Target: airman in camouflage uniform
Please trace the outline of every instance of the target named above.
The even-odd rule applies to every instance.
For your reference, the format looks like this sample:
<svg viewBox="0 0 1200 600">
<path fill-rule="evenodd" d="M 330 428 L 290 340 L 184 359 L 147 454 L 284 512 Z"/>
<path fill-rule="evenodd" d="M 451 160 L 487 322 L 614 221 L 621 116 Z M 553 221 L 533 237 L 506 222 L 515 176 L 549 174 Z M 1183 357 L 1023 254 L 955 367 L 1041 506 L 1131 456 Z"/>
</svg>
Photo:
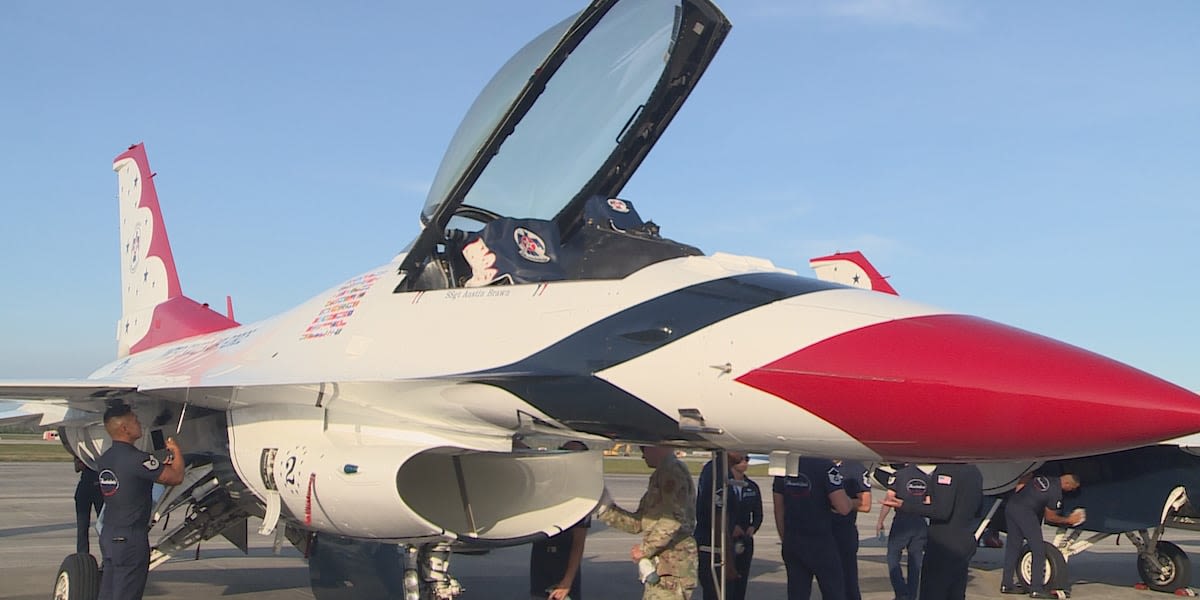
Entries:
<svg viewBox="0 0 1200 600">
<path fill-rule="evenodd" d="M 642 533 L 642 543 L 632 547 L 631 556 L 635 562 L 645 557 L 654 561 L 659 579 L 657 583 L 645 583 L 643 600 L 677 600 L 690 598 L 697 583 L 697 544 L 692 536 L 695 526 L 695 487 L 689 471 L 676 457 L 672 448 L 660 446 L 642 446 L 643 457 L 647 464 L 655 469 L 649 480 L 648 489 L 641 499 L 636 511 L 631 512 L 610 503 L 602 502 L 598 518 L 609 526 L 634 534 Z"/>
</svg>

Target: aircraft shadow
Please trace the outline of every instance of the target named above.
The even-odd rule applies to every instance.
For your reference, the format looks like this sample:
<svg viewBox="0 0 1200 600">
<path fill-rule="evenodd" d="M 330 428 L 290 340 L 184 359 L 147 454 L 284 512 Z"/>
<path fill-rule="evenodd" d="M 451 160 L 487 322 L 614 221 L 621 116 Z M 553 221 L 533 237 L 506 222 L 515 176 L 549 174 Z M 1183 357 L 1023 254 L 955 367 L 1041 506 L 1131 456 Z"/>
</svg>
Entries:
<svg viewBox="0 0 1200 600">
<path fill-rule="evenodd" d="M 226 596 L 245 594 L 256 594 L 273 591 L 298 589 L 308 592 L 309 586 L 307 565 L 297 560 L 295 566 L 228 568 L 221 568 L 219 578 L 215 577 L 212 569 L 192 569 L 156 570 L 152 572 L 147 584 L 146 596 L 169 596 L 180 593 L 179 584 L 211 585 L 218 579 L 223 587 L 219 595 Z"/>
<path fill-rule="evenodd" d="M 30 534 L 60 531 L 76 528 L 76 524 L 73 521 L 68 523 L 60 523 L 0 529 L 0 538 Z M 95 536 L 94 529 L 91 537 Z"/>
</svg>

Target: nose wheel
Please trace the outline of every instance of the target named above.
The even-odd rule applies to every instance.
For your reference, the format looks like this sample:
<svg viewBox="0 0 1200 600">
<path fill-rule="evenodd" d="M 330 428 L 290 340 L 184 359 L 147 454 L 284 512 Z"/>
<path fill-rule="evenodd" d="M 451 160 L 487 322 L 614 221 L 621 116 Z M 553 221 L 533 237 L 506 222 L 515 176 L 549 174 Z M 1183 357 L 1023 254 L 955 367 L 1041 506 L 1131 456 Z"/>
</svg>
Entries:
<svg viewBox="0 0 1200 600">
<path fill-rule="evenodd" d="M 1153 553 L 1139 553 L 1137 561 L 1138 573 L 1143 582 L 1152 590 L 1166 592 L 1173 592 L 1177 590 L 1187 588 L 1190 583 L 1190 560 L 1186 554 L 1180 547 L 1173 543 L 1165 541 L 1158 541 Z"/>
</svg>

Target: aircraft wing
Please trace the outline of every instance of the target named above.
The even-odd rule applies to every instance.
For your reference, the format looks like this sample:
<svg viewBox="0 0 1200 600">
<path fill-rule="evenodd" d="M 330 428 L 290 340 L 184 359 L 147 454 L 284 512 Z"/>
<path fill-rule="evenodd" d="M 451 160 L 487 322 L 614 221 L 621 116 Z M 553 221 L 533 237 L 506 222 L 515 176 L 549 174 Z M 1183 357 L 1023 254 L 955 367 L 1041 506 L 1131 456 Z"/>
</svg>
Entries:
<svg viewBox="0 0 1200 600">
<path fill-rule="evenodd" d="M 47 426 L 62 421 L 68 411 L 66 406 L 42 402 L 6 402 L 0 401 L 0 425 L 4 425 L 27 421 L 32 422 L 37 419 L 39 426 Z"/>
<path fill-rule="evenodd" d="M 17 421 L 30 418 L 35 415 L 42 415 L 40 425 L 46 427 L 63 421 L 69 408 L 99 413 L 105 409 L 107 399 L 138 391 L 136 385 L 114 381 L 75 379 L 54 380 L 12 380 L 0 381 L 0 400 L 16 401 L 9 407 L 0 409 L 0 423 Z"/>
<path fill-rule="evenodd" d="M 14 380 L 0 381 L 0 399 L 23 400 L 55 400 L 66 401 L 70 403 L 95 401 L 136 391 L 139 386 L 132 384 L 114 381 L 75 379 L 66 379 L 62 380 Z"/>
</svg>

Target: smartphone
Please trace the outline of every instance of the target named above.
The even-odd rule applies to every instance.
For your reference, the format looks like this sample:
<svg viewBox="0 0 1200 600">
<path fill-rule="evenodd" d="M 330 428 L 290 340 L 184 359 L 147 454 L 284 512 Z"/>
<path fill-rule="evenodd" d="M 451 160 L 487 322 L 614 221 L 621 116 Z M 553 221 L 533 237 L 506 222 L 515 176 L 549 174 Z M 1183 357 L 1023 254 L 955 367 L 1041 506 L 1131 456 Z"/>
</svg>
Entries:
<svg viewBox="0 0 1200 600">
<path fill-rule="evenodd" d="M 161 462 L 166 462 L 168 457 L 170 456 L 170 451 L 166 449 L 164 434 L 162 429 L 155 429 L 150 432 L 152 441 L 153 451 L 150 453 Z"/>
</svg>

